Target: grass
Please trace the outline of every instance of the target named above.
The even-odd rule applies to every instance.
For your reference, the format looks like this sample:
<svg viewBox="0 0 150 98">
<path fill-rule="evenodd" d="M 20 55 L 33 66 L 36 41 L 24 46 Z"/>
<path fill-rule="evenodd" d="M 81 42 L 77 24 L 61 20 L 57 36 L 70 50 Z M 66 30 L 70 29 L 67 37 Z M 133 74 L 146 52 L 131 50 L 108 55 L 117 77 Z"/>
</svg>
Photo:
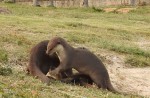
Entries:
<svg viewBox="0 0 150 98">
<path fill-rule="evenodd" d="M 11 68 L 1 67 L 0 68 L 0 75 L 7 76 L 11 74 L 12 74 L 12 69 Z"/>
<path fill-rule="evenodd" d="M 98 98 L 96 97 L 102 98 L 106 97 L 107 98 L 120 98 L 125 97 L 123 98 L 128 98 L 133 97 L 131 96 L 127 96 L 119 95 L 104 91 L 94 88 L 87 88 L 76 86 L 74 86 L 67 84 L 60 83 L 59 81 L 52 81 L 50 85 L 51 86 L 48 86 L 42 83 L 37 79 L 34 79 L 33 77 L 25 75 L 24 72 L 18 71 L 19 70 L 14 70 L 12 75 L 9 76 L 9 78 L 5 76 L 5 77 L 0 76 L 0 77 L 3 81 L 0 82 L 0 88 L 1 96 L 5 98 L 11 97 L 9 96 L 16 98 L 52 98 L 72 98 L 72 97 L 79 98 Z M 137 98 L 135 97 L 133 96 L 134 97 L 132 98 Z"/>
<path fill-rule="evenodd" d="M 8 56 L 6 51 L 1 49 L 0 52 L 0 62 L 4 62 L 3 63 L 8 61 Z"/>
<path fill-rule="evenodd" d="M 142 67 L 146 67 L 150 65 L 150 58 L 146 57 L 148 58 L 144 58 L 143 56 L 135 56 L 131 55 L 126 57 L 126 62 L 125 60 L 126 63 L 131 65 L 132 66 L 139 67 L 144 66 Z"/>
<path fill-rule="evenodd" d="M 10 4 L 0 3 L 0 6 L 9 10 L 12 13 L 6 14 L 0 14 L 0 67 L 1 65 L 0 71 L 1 75 L 0 76 L 0 96 L 6 98 L 11 97 L 26 98 L 30 97 L 31 98 L 45 97 L 43 98 L 52 97 L 71 98 L 75 96 L 85 98 L 102 98 L 106 97 L 108 98 L 137 97 L 132 95 L 126 96 L 113 94 L 109 92 L 102 91 L 98 89 L 94 88 L 87 88 L 76 86 L 72 86 L 68 84 L 59 83 L 58 81 L 52 81 L 51 85 L 47 86 L 36 79 L 25 74 L 24 69 L 27 66 L 29 54 L 31 47 L 42 40 L 49 39 L 55 36 L 60 36 L 64 38 L 71 44 L 75 46 L 83 46 L 87 47 L 96 54 L 101 54 L 101 50 L 105 50 L 111 53 L 112 52 L 126 57 L 125 62 L 131 66 L 136 67 L 143 67 L 150 66 L 150 48 L 149 44 L 150 40 L 150 6 L 138 7 L 129 13 L 125 14 L 110 13 L 106 13 L 100 8 L 64 8 L 42 7 L 36 7 L 24 5 Z M 11 67 L 12 72 L 7 70 Z M 4 71 L 9 73 L 4 73 Z M 142 43 L 147 42 L 144 44 Z"/>
</svg>

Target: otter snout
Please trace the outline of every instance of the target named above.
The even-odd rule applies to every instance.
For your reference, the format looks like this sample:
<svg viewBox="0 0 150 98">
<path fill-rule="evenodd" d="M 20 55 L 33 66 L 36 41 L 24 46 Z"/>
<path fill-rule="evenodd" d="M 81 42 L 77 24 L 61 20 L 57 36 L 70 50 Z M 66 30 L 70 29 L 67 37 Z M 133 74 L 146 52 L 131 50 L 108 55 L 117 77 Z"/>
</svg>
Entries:
<svg viewBox="0 0 150 98">
<path fill-rule="evenodd" d="M 53 54 L 53 50 L 52 52 L 53 49 L 47 49 L 46 54 L 51 55 Z"/>
<path fill-rule="evenodd" d="M 53 49 L 47 49 L 46 52 L 46 54 L 50 55 L 51 54 L 51 50 Z"/>
<path fill-rule="evenodd" d="M 49 51 L 47 49 L 46 54 L 49 54 Z"/>
</svg>

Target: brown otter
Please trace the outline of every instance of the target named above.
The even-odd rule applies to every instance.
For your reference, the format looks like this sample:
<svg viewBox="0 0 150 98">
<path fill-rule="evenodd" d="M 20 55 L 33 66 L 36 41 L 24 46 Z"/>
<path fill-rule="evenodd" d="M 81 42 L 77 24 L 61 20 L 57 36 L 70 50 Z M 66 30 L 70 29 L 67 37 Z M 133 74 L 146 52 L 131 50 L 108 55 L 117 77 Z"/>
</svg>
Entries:
<svg viewBox="0 0 150 98">
<path fill-rule="evenodd" d="M 56 54 L 50 56 L 46 54 L 46 52 L 47 46 L 49 41 L 47 40 L 45 40 L 41 42 L 36 45 L 31 49 L 30 56 L 29 64 L 27 68 L 28 73 L 29 73 L 34 76 L 36 76 L 43 82 L 48 84 L 50 80 L 46 75 L 48 72 L 50 68 L 51 70 L 55 68 L 59 65 L 60 62 L 57 56 L 58 55 L 54 55 Z M 65 73 L 61 73 L 63 78 L 66 77 L 67 77 L 66 74 L 66 73 L 72 75 L 70 74 L 72 74 L 72 70 L 68 69 L 70 70 L 65 71 L 67 72 Z"/>
<path fill-rule="evenodd" d="M 98 58 L 98 57 L 91 52 L 87 49 L 86 50 L 81 48 L 74 48 L 67 43 L 63 38 L 58 37 L 54 37 L 48 44 L 46 53 L 49 55 L 53 55 L 51 54 L 56 53 L 58 56 L 60 61 L 60 65 L 55 69 L 49 72 L 52 75 L 57 76 L 59 73 L 72 68 L 76 69 L 78 72 L 89 76 L 99 88 L 106 89 L 115 93 L 116 93 L 116 91 L 113 87 L 110 81 L 110 79 L 107 70 L 103 64 Z"/>
</svg>

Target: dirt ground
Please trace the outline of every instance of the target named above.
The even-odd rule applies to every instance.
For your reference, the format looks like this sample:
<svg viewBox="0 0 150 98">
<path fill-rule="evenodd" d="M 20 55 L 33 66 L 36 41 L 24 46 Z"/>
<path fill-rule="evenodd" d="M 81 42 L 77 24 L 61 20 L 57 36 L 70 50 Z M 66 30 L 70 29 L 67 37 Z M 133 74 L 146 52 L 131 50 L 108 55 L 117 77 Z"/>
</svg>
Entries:
<svg viewBox="0 0 150 98">
<path fill-rule="evenodd" d="M 150 97 L 150 68 L 134 68 L 124 67 L 126 66 L 124 62 L 124 57 L 122 56 L 116 55 L 115 53 L 110 55 L 110 53 L 107 54 L 105 51 L 103 54 L 100 54 L 106 59 L 105 62 L 104 62 L 107 67 L 108 71 L 110 75 L 110 77 L 112 84 L 117 90 L 131 94 L 144 96 L 145 97 Z"/>
<path fill-rule="evenodd" d="M 12 12 L 6 8 L 2 7 L 0 7 L 0 14 L 10 14 Z"/>
<path fill-rule="evenodd" d="M 129 13 L 131 11 L 137 9 L 135 8 L 119 8 L 121 9 L 113 8 L 104 8 L 106 9 L 102 9 L 106 12 L 111 12 L 122 13 L 126 14 L 124 13 Z"/>
</svg>

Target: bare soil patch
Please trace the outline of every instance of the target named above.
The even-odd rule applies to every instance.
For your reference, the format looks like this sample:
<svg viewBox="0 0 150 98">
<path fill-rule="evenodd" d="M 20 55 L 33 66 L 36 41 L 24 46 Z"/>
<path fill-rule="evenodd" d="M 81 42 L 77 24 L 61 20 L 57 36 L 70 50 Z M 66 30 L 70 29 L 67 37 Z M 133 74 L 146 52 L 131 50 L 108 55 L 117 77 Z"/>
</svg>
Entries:
<svg viewBox="0 0 150 98">
<path fill-rule="evenodd" d="M 150 41 L 148 40 L 139 40 L 141 41 L 134 43 L 136 44 L 142 49 L 146 50 L 150 50 Z"/>
<path fill-rule="evenodd" d="M 102 9 L 106 12 L 110 12 L 123 13 L 129 13 L 131 11 L 137 9 L 135 8 L 119 8 L 121 9 L 113 8 L 104 8 L 106 9 Z"/>
<path fill-rule="evenodd" d="M 10 14 L 12 12 L 6 8 L 2 7 L 0 7 L 0 14 Z"/>
<path fill-rule="evenodd" d="M 150 68 L 131 68 L 125 67 L 126 64 L 124 62 L 124 57 L 119 55 L 113 54 L 110 55 L 110 53 L 103 53 L 102 56 L 106 58 L 105 63 L 105 64 L 107 67 L 108 71 L 110 75 L 111 80 L 114 87 L 120 91 L 125 92 L 129 94 L 133 94 L 140 95 L 146 97 L 150 97 Z"/>
<path fill-rule="evenodd" d="M 115 11 L 118 13 L 129 13 L 131 11 L 137 9 L 135 8 L 122 8 Z"/>
</svg>

